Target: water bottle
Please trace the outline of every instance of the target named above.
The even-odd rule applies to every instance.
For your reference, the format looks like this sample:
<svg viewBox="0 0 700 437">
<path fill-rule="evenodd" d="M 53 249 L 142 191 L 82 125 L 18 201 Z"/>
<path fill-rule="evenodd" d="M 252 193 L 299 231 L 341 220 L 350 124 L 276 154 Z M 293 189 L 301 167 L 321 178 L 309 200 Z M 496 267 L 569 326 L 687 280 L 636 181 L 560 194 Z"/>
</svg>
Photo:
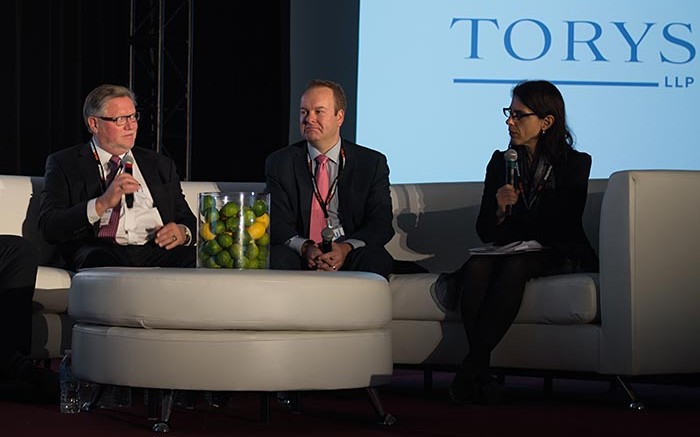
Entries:
<svg viewBox="0 0 700 437">
<path fill-rule="evenodd" d="M 79 382 L 72 373 L 72 358 L 71 349 L 66 350 L 59 367 L 60 395 L 60 413 L 79 413 L 81 410 L 81 405 L 79 394 Z"/>
</svg>

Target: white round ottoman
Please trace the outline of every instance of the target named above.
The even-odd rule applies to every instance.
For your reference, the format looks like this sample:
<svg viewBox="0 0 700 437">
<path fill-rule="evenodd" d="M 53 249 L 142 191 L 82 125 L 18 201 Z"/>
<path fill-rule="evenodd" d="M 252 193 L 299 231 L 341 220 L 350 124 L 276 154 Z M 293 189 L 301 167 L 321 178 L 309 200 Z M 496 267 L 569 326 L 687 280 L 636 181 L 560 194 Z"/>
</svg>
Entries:
<svg viewBox="0 0 700 437">
<path fill-rule="evenodd" d="M 373 386 L 388 382 L 393 370 L 391 336 L 388 326 L 391 319 L 391 296 L 388 282 L 379 275 L 362 272 L 332 272 L 166 268 L 109 268 L 85 269 L 74 275 L 69 293 L 69 313 L 77 322 L 73 329 L 72 346 L 74 372 L 78 378 L 102 384 L 175 390 L 249 391 L 289 391 L 367 388 L 376 411 L 387 424 L 393 424 L 393 417 L 384 413 Z M 167 401 L 156 430 L 166 431 L 172 400 L 172 395 Z"/>
</svg>

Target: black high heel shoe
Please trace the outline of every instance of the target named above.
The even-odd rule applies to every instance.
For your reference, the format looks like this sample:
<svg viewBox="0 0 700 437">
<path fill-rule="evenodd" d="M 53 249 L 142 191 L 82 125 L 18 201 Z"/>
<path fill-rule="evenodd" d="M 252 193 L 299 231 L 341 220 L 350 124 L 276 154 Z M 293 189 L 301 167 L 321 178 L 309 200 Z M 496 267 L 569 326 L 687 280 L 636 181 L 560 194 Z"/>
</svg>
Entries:
<svg viewBox="0 0 700 437">
<path fill-rule="evenodd" d="M 464 390 L 457 387 L 452 384 L 449 388 L 448 393 L 449 399 L 451 404 L 458 406 L 470 404 L 474 404 L 474 390 Z"/>
<path fill-rule="evenodd" d="M 475 394 L 475 402 L 482 405 L 492 405 L 500 403 L 503 393 L 503 386 L 498 377 L 490 374 L 482 374 L 477 380 Z"/>
<path fill-rule="evenodd" d="M 468 404 L 489 405 L 494 405 L 500 403 L 503 391 L 503 387 L 497 376 L 487 374 L 479 375 L 479 376 L 470 388 L 465 388 L 463 384 L 459 384 L 457 381 L 453 382 L 449 389 L 448 394 L 450 401 L 453 405 L 464 405 Z"/>
</svg>

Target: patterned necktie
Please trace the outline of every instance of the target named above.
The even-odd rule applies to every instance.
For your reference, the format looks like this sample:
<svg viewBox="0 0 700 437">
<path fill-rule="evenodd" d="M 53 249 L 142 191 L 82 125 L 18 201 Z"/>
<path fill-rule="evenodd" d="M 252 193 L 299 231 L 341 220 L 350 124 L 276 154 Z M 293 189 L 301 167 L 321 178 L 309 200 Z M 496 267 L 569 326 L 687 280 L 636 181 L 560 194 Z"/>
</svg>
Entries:
<svg viewBox="0 0 700 437">
<path fill-rule="evenodd" d="M 317 165 L 315 176 L 317 191 L 312 196 L 312 202 L 310 226 L 309 238 L 317 242 L 322 242 L 321 230 L 327 226 L 327 222 L 322 208 L 316 195 L 319 194 L 322 200 L 320 201 L 325 201 L 328 195 L 329 185 L 329 175 L 327 166 L 327 162 L 329 158 L 325 155 L 321 154 L 315 158 Z"/>
<path fill-rule="evenodd" d="M 112 209 L 109 221 L 106 225 L 100 227 L 98 234 L 98 237 L 103 238 L 107 238 L 113 240 L 115 239 L 119 221 L 121 206 L 121 202 Z M 110 159 L 109 163 L 110 165 L 110 171 L 106 181 L 106 185 L 109 186 L 115 177 L 121 161 L 120 157 L 114 154 Z"/>
</svg>

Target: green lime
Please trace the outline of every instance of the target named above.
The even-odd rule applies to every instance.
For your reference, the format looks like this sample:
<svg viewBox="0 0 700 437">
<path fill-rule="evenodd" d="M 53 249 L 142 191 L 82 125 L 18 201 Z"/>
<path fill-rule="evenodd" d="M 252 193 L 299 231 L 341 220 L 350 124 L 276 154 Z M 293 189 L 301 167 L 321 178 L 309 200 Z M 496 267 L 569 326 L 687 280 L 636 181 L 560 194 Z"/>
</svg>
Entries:
<svg viewBox="0 0 700 437">
<path fill-rule="evenodd" d="M 238 215 L 240 209 L 239 205 L 233 202 L 228 202 L 219 210 L 220 214 L 228 218 L 235 217 Z"/>
<path fill-rule="evenodd" d="M 233 263 L 233 259 L 231 255 L 228 251 L 224 250 L 221 251 L 217 253 L 215 258 L 218 265 L 226 267 L 227 265 L 232 267 Z"/>
<path fill-rule="evenodd" d="M 257 258 L 259 252 L 259 248 L 253 241 L 245 246 L 245 255 L 246 257 L 251 259 L 253 258 Z"/>
<path fill-rule="evenodd" d="M 242 256 L 238 258 L 234 258 L 234 267 L 237 268 L 241 269 L 246 268 L 246 266 L 248 262 L 247 258 L 243 256 Z"/>
<path fill-rule="evenodd" d="M 234 242 L 231 247 L 230 245 L 229 251 L 233 258 L 235 259 L 240 258 L 244 256 L 244 250 L 243 245 L 239 242 Z"/>
<path fill-rule="evenodd" d="M 226 231 L 232 232 L 234 233 L 238 231 L 239 218 L 234 216 L 235 217 L 230 217 L 226 219 L 225 226 Z"/>
<path fill-rule="evenodd" d="M 270 237 L 268 233 L 265 233 L 256 240 L 256 244 L 260 247 L 267 247 L 270 243 Z"/>
<path fill-rule="evenodd" d="M 207 260 L 210 256 L 204 249 L 204 244 L 200 245 L 198 245 L 198 254 L 199 262 L 201 265 L 205 265 Z"/>
<path fill-rule="evenodd" d="M 200 211 L 204 216 L 204 212 L 209 209 L 214 208 L 216 204 L 216 202 L 215 198 L 211 195 L 206 195 L 202 197 L 200 204 Z"/>
<path fill-rule="evenodd" d="M 254 202 L 254 203 L 252 207 L 253 212 L 254 212 L 256 217 L 260 217 L 261 216 L 265 213 L 267 212 L 267 204 L 264 200 L 260 199 L 259 199 Z"/>
<path fill-rule="evenodd" d="M 219 214 L 215 207 L 212 207 L 212 208 L 205 209 L 202 214 L 205 222 L 213 222 L 218 220 L 219 218 Z"/>
<path fill-rule="evenodd" d="M 251 237 L 247 230 L 243 228 L 238 228 L 233 234 L 234 241 L 241 243 L 243 245 L 248 244 L 251 240 L 252 242 Z"/>
<path fill-rule="evenodd" d="M 245 207 L 248 208 L 244 210 L 243 215 L 243 219 L 244 227 L 248 227 L 252 225 L 255 221 L 256 216 L 252 209 Z"/>
<path fill-rule="evenodd" d="M 248 258 L 245 264 L 245 268 L 250 269 L 256 269 L 259 267 L 259 263 L 257 259 L 255 258 Z"/>
<path fill-rule="evenodd" d="M 206 267 L 209 268 L 220 268 L 221 266 L 216 263 L 215 258 L 214 256 L 207 258 L 206 263 Z"/>
<path fill-rule="evenodd" d="M 225 223 L 221 221 L 217 221 L 211 223 L 212 232 L 217 235 L 219 235 L 225 232 Z"/>
<path fill-rule="evenodd" d="M 233 243 L 233 237 L 227 233 L 223 232 L 216 237 L 216 240 L 223 249 L 229 248 Z"/>
<path fill-rule="evenodd" d="M 222 248 L 219 243 L 215 240 L 210 240 L 206 242 L 204 246 L 204 250 L 207 254 L 211 255 L 215 255 L 220 252 Z"/>
<path fill-rule="evenodd" d="M 232 257 L 228 259 L 227 259 L 224 265 L 222 266 L 225 268 L 231 269 L 234 268 L 234 261 Z"/>
</svg>

